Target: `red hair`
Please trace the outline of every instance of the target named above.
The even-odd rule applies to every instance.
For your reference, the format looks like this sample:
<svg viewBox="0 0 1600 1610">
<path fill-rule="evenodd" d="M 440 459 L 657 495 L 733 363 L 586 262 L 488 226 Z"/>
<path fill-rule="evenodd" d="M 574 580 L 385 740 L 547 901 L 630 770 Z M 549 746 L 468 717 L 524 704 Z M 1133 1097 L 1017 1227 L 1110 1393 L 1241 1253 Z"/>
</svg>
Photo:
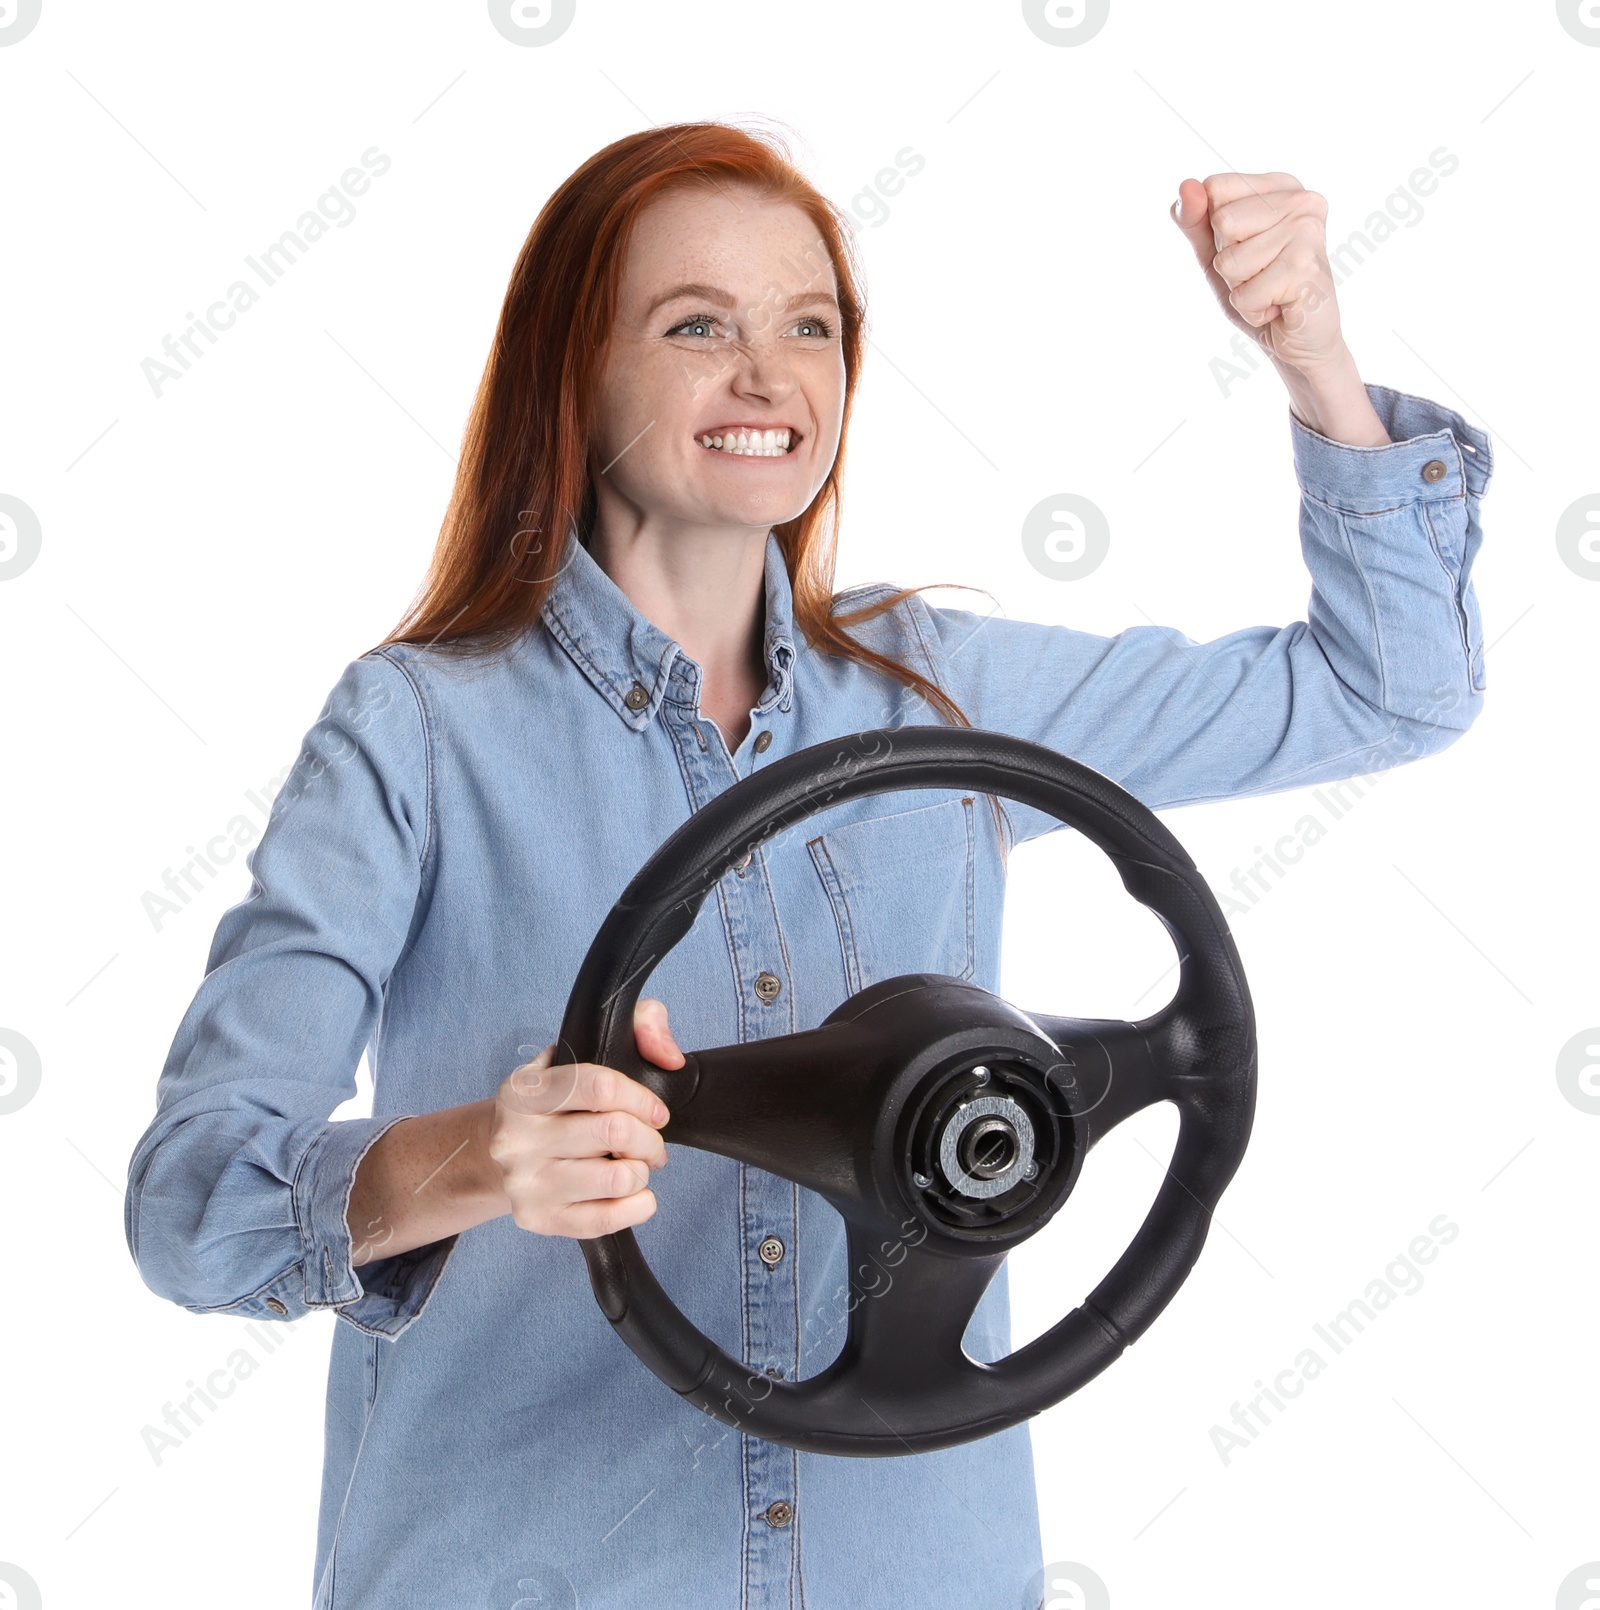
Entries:
<svg viewBox="0 0 1600 1610">
<path fill-rule="evenodd" d="M 589 157 L 541 207 L 513 266 L 490 354 L 467 422 L 453 490 L 425 581 L 402 620 L 382 643 L 424 643 L 462 656 L 494 653 L 535 623 L 559 571 L 544 560 L 547 550 L 559 555 L 570 525 L 586 535 L 593 529 L 597 501 L 588 470 L 588 446 L 627 245 L 635 222 L 649 203 L 667 192 L 745 186 L 761 200 L 794 205 L 808 216 L 819 238 L 802 269 L 820 283 L 831 264 L 840 308 L 845 390 L 838 453 L 811 505 L 774 529 L 790 576 L 794 621 L 810 645 L 889 675 L 959 726 L 972 726 L 955 701 L 916 670 L 855 641 L 841 627 L 873 619 L 928 586 L 905 588 L 862 608 L 835 616 L 833 577 L 848 425 L 864 352 L 866 310 L 861 276 L 847 219 L 795 168 L 780 139 L 712 121 L 656 127 L 623 137 Z M 1003 856 L 1007 845 L 998 802 L 991 796 Z M 560 533 L 553 543 L 535 540 L 540 533 Z"/>
</svg>

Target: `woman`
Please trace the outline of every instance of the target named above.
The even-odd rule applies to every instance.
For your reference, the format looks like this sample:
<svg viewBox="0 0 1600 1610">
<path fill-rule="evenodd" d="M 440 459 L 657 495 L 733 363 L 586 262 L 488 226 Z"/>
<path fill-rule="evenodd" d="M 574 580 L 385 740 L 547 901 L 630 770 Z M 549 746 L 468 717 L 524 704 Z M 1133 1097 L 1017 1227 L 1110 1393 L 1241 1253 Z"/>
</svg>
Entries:
<svg viewBox="0 0 1600 1610">
<path fill-rule="evenodd" d="M 841 733 L 950 720 L 1039 741 L 1101 770 L 1153 807 L 1308 786 L 1440 750 L 1471 724 L 1482 698 L 1482 639 L 1469 576 L 1491 464 L 1487 437 L 1426 400 L 1360 382 L 1339 333 L 1321 240 L 1323 203 L 1283 174 L 1186 180 L 1176 216 L 1235 323 L 1255 331 L 1290 390 L 1302 547 L 1314 581 L 1308 621 L 1195 643 L 1171 628 L 1133 627 L 1114 638 L 927 605 L 916 590 L 879 585 L 832 597 L 833 529 L 849 412 L 863 356 L 863 300 L 840 218 L 772 145 L 722 124 L 684 124 L 625 137 L 583 164 L 541 211 L 516 264 L 428 583 L 400 630 L 349 665 L 306 741 L 253 858 L 250 895 L 227 912 L 158 1086 L 158 1112 L 131 1159 L 126 1231 L 144 1281 L 189 1310 L 291 1322 L 317 1307 L 335 1312 L 315 1605 L 953 1606 L 1013 1610 L 1038 1598 L 1040 1544 L 1027 1425 L 949 1451 L 885 1460 L 809 1455 L 733 1432 L 682 1402 L 614 1337 L 593 1298 L 577 1240 L 632 1226 L 663 1287 L 716 1343 L 776 1378 L 812 1376 L 837 1353 L 847 1315 L 842 1222 L 820 1198 L 762 1170 L 661 1142 L 666 1109 L 616 1069 L 557 1063 L 555 1041 L 573 976 L 616 896 L 670 831 L 741 776 Z M 927 969 L 998 987 L 1004 848 L 1061 825 L 1031 808 L 943 788 L 838 805 L 768 842 L 722 880 L 691 931 L 655 970 L 634 1022 L 640 1052 L 664 1068 L 682 1066 L 680 1049 L 798 1032 L 877 979 Z M 1011 1351 L 1003 1269 L 966 1334 L 975 1359 Z M 371 1042 L 375 1116 L 330 1122 Z"/>
</svg>

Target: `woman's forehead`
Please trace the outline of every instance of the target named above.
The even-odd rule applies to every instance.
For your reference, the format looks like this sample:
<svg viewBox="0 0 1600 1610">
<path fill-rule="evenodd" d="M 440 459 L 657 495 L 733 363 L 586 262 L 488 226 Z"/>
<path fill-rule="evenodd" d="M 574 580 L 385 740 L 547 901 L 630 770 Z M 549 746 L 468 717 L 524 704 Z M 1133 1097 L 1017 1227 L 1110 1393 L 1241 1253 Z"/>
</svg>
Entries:
<svg viewBox="0 0 1600 1610">
<path fill-rule="evenodd" d="M 653 299 L 678 285 L 693 285 L 725 292 L 735 302 L 760 298 L 776 286 L 783 292 L 835 287 L 831 266 L 809 215 L 791 203 L 773 201 L 747 192 L 694 191 L 674 192 L 656 199 L 642 212 L 631 235 L 623 267 L 622 290 L 625 301 L 636 303 Z"/>
</svg>

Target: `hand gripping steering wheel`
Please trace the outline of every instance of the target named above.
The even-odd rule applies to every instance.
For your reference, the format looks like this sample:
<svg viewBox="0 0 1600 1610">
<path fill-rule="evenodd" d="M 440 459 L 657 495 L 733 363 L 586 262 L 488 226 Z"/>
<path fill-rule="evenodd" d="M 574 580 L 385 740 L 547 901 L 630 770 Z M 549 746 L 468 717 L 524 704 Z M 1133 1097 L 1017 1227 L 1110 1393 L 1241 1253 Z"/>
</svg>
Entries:
<svg viewBox="0 0 1600 1610">
<path fill-rule="evenodd" d="M 1149 810 L 1105 776 L 1046 747 L 998 733 L 950 727 L 915 726 L 864 732 L 803 750 L 729 787 L 671 834 L 632 879 L 596 933 L 570 994 L 555 1060 L 609 1064 L 651 1088 L 671 1110 L 662 1138 L 755 1166 L 821 1194 L 846 1221 L 852 1311 L 839 1356 L 816 1376 L 784 1383 L 729 1357 L 682 1314 L 654 1277 L 631 1229 L 580 1241 L 599 1307 L 629 1348 L 679 1395 L 736 1430 L 806 1451 L 860 1457 L 895 1456 L 958 1445 L 1007 1429 L 1079 1390 L 1144 1333 L 1177 1292 L 1201 1252 L 1215 1205 L 1243 1158 L 1253 1119 L 1256 1067 L 1255 1021 L 1238 954 L 1216 900 L 1183 848 Z M 1112 859 L 1127 892 L 1158 915 L 1180 950 L 1180 985 L 1164 1009 L 1135 1023 L 1024 1012 L 979 986 L 934 973 L 905 974 L 858 991 L 811 1031 L 686 1053 L 684 1068 L 664 1071 L 639 1056 L 632 1033 L 633 1010 L 647 975 L 690 929 L 714 884 L 766 839 L 829 806 L 866 795 L 945 786 L 979 789 L 1034 806 L 1084 834 Z M 1079 1306 L 1027 1345 L 992 1363 L 974 1361 L 960 1345 L 973 1312 L 1006 1253 L 1041 1229 L 1068 1198 L 1087 1152 L 1119 1121 L 1168 1099 L 1179 1108 L 1180 1130 L 1170 1169 L 1142 1225 L 1111 1271 Z"/>
</svg>

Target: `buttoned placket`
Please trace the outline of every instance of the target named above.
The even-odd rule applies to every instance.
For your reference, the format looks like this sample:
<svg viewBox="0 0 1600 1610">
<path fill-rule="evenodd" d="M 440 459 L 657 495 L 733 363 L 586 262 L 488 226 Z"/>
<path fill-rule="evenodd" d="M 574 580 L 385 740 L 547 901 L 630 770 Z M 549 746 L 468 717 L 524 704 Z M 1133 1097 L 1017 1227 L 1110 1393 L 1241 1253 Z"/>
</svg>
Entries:
<svg viewBox="0 0 1600 1610">
<path fill-rule="evenodd" d="M 792 1379 L 798 1358 L 798 1289 L 794 1247 L 799 1203 L 797 1186 L 742 1163 L 738 1168 L 743 1357 L 753 1375 Z M 722 877 L 716 891 L 737 976 L 741 1042 L 793 1033 L 797 1027 L 786 947 L 764 855 L 758 848 Z M 776 645 L 768 659 L 771 679 L 746 734 L 732 754 L 716 724 L 699 713 L 700 667 L 679 652 L 668 675 L 659 713 L 676 746 L 695 810 L 757 768 L 774 741 L 773 723 L 789 709 L 792 645 Z M 745 1501 L 745 1574 L 751 1606 L 787 1605 L 796 1566 L 799 1508 L 797 1453 L 789 1448 L 757 1437 L 741 1436 Z"/>
<path fill-rule="evenodd" d="M 571 567 L 560 576 L 543 612 L 549 627 L 605 701 L 641 740 L 658 721 L 674 746 L 692 813 L 762 765 L 793 702 L 795 648 L 789 612 L 792 597 L 776 536 L 769 533 L 765 564 L 767 620 L 763 649 L 769 680 L 743 738 L 731 754 L 721 730 L 700 712 L 702 670 L 672 639 L 640 614 L 579 546 L 573 531 Z M 741 1163 L 739 1170 L 742 1355 L 753 1379 L 747 1394 L 755 1402 L 763 1376 L 792 1380 L 798 1362 L 797 1185 Z M 762 848 L 726 872 L 715 887 L 736 975 L 737 1033 L 741 1042 L 781 1036 L 797 1029 L 788 951 Z M 744 1576 L 749 1610 L 786 1610 L 797 1575 L 801 1513 L 797 1451 L 755 1436 L 740 1436 L 745 1516 Z M 715 1421 L 694 1451 L 696 1462 L 737 1432 Z"/>
</svg>

